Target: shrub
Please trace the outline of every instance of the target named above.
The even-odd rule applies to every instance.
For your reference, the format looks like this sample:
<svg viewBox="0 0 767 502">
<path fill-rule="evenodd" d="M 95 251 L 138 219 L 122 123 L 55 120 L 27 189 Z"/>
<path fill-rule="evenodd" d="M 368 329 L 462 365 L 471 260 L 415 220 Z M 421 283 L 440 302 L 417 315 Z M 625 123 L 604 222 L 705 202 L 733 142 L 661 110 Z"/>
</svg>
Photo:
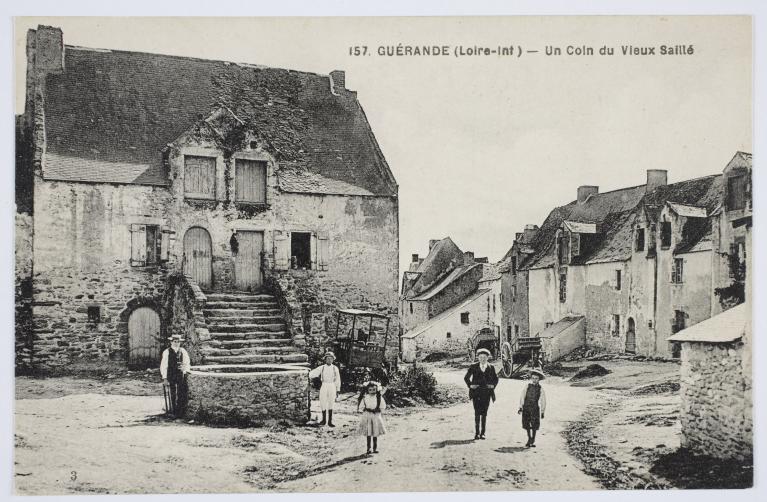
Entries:
<svg viewBox="0 0 767 502">
<path fill-rule="evenodd" d="M 387 402 L 396 406 L 411 406 L 420 401 L 430 405 L 439 403 L 441 398 L 436 379 L 432 374 L 422 367 L 413 365 L 399 371 L 392 376 L 391 381 L 386 394 Z"/>
</svg>

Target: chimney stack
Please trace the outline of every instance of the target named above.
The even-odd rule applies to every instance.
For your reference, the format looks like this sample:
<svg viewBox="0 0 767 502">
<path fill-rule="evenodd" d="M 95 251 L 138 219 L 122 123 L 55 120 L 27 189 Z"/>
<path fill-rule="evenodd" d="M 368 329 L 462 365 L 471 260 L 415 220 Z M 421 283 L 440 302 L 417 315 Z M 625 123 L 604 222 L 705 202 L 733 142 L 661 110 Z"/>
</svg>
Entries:
<svg viewBox="0 0 767 502">
<path fill-rule="evenodd" d="M 331 87 L 334 91 L 338 92 L 340 90 L 345 90 L 345 71 L 335 70 L 330 72 Z"/>
<path fill-rule="evenodd" d="M 585 186 L 579 186 L 577 190 L 577 203 L 580 204 L 584 203 L 588 198 L 589 196 L 594 195 L 599 193 L 599 186 L 583 185 Z"/>
<path fill-rule="evenodd" d="M 435 245 L 439 242 L 439 239 L 430 239 L 429 242 L 429 249 L 430 253 L 431 251 Z"/>
<path fill-rule="evenodd" d="M 530 242 L 534 238 L 537 233 L 539 229 L 538 225 L 530 224 L 526 224 L 524 230 L 524 238 L 525 242 Z"/>
<path fill-rule="evenodd" d="M 647 175 L 646 192 L 648 193 L 657 188 L 661 186 L 667 185 L 667 170 L 655 169 L 647 169 Z"/>
<path fill-rule="evenodd" d="M 34 66 L 38 72 L 53 73 L 62 73 L 64 69 L 64 55 L 63 34 L 60 28 L 42 25 L 38 25 L 37 29 L 34 34 L 35 53 Z"/>
<path fill-rule="evenodd" d="M 465 253 L 464 251 L 464 265 L 470 265 L 475 263 L 474 253 L 470 251 L 466 251 Z"/>
</svg>

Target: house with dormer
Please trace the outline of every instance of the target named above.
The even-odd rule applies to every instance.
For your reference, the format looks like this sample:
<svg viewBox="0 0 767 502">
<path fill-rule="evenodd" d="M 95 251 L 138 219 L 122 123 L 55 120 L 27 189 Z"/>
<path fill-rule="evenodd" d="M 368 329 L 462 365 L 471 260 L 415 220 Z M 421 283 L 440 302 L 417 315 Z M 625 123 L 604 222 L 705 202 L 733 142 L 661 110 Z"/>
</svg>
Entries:
<svg viewBox="0 0 767 502">
<path fill-rule="evenodd" d="M 17 121 L 17 235 L 17 310 L 30 326 L 16 331 L 17 366 L 49 366 L 108 361 L 155 363 L 165 336 L 184 318 L 192 337 L 204 333 L 196 357 L 217 362 L 301 361 L 326 349 L 333 310 L 338 307 L 361 308 L 391 315 L 398 325 L 398 187 L 354 91 L 347 89 L 342 70 L 325 75 L 248 64 L 64 45 L 61 29 L 42 26 L 28 32 L 26 107 Z M 212 318 L 225 314 L 248 326 L 248 302 L 264 302 L 264 328 L 252 328 L 277 344 L 262 351 L 255 342 L 214 336 L 216 326 L 227 332 L 247 331 Z M 396 358 L 397 336 L 392 333 L 389 353 Z M 176 305 L 182 297 L 196 304 L 185 309 Z M 176 290 L 178 281 L 189 283 L 185 292 Z M 267 336 L 270 329 L 284 338 Z"/>
</svg>

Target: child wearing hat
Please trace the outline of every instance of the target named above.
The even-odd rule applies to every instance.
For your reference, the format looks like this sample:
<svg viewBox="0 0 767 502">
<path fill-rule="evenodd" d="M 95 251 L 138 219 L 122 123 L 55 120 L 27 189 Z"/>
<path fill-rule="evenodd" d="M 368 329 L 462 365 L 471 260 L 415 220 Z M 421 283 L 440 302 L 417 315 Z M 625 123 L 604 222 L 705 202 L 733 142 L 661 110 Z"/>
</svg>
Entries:
<svg viewBox="0 0 767 502">
<path fill-rule="evenodd" d="M 191 370 L 190 359 L 186 350 L 181 347 L 182 338 L 181 335 L 175 334 L 168 338 L 171 346 L 163 351 L 160 367 L 160 370 L 164 386 L 169 389 L 170 395 L 170 408 L 168 411 L 178 418 L 184 415 L 187 402 L 187 395 L 186 376 Z"/>
<path fill-rule="evenodd" d="M 372 441 L 372 453 L 378 453 L 378 437 L 386 433 L 385 426 L 382 417 L 382 411 L 386 408 L 386 404 L 382 394 L 381 385 L 374 381 L 368 381 L 361 392 L 358 401 L 358 411 L 362 413 L 358 429 L 359 435 L 366 436 L 367 446 L 367 454 L 371 454 L 371 439 Z"/>
<path fill-rule="evenodd" d="M 475 435 L 474 439 L 485 440 L 487 412 L 489 408 L 490 400 L 495 401 L 495 394 L 494 390 L 499 380 L 494 367 L 487 362 L 491 354 L 489 350 L 482 348 L 476 351 L 478 362 L 471 365 L 468 369 L 464 379 L 469 389 L 469 398 L 472 400 L 474 409 Z"/>
<path fill-rule="evenodd" d="M 324 356 L 325 363 L 310 371 L 309 375 L 309 379 L 320 378 L 322 383 L 320 389 L 319 395 L 320 405 L 322 412 L 322 420 L 318 425 L 323 425 L 327 424 L 330 427 L 336 427 L 333 423 L 333 407 L 338 393 L 341 389 L 341 380 L 339 368 L 333 364 L 336 355 L 329 351 Z"/>
<path fill-rule="evenodd" d="M 524 386 L 520 399 L 520 403 L 518 413 L 522 415 L 522 426 L 526 430 L 528 438 L 526 447 L 535 447 L 535 441 L 536 433 L 540 426 L 540 420 L 544 418 L 546 403 L 546 397 L 543 389 L 539 382 L 544 378 L 544 374 L 538 369 L 533 369 L 530 376 L 531 380 L 528 384 Z"/>
</svg>

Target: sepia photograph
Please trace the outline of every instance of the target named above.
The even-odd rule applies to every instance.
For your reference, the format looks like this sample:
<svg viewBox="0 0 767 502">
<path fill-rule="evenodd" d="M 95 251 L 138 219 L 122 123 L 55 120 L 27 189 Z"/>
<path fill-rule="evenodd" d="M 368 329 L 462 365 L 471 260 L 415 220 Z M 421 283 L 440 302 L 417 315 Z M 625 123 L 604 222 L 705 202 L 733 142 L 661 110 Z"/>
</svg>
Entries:
<svg viewBox="0 0 767 502">
<path fill-rule="evenodd" d="M 14 305 L 12 400 L 12 490 L 15 495 L 72 495 L 752 489 L 755 480 L 752 349 L 753 213 L 754 20 L 748 15 L 306 17 L 13 17 L 15 156 Z"/>
</svg>

